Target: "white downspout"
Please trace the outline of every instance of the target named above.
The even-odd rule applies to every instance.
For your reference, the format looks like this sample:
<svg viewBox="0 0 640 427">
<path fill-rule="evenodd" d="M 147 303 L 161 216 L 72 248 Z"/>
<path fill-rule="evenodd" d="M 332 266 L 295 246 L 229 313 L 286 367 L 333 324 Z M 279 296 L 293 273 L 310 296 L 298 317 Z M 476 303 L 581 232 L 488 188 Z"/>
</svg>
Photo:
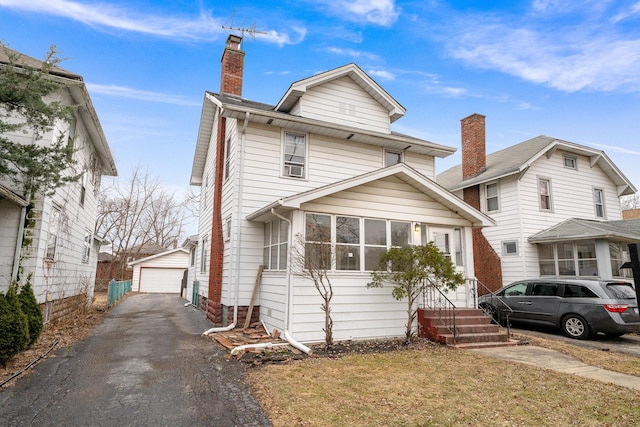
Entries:
<svg viewBox="0 0 640 427">
<path fill-rule="evenodd" d="M 238 148 L 238 153 L 236 173 L 236 184 L 237 206 L 236 221 L 237 225 L 236 234 L 237 237 L 236 242 L 235 277 L 234 304 L 234 308 L 233 323 L 224 327 L 215 327 L 206 331 L 201 335 L 208 335 L 217 332 L 225 332 L 234 329 L 237 323 L 239 301 L 240 267 L 241 241 L 242 229 L 240 221 L 240 217 L 242 204 L 242 198 L 241 193 L 243 178 L 242 168 L 244 163 L 244 148 L 246 140 L 246 131 L 249 119 L 250 113 L 247 111 L 243 124 L 240 141 L 240 145 Z"/>
<path fill-rule="evenodd" d="M 291 259 L 289 255 L 287 263 L 287 268 L 286 272 L 287 276 L 287 295 L 285 307 L 285 326 L 283 336 L 289 344 L 298 349 L 306 354 L 311 354 L 312 350 L 308 347 L 294 339 L 289 332 L 289 326 L 291 323 L 291 309 L 290 309 L 292 297 L 291 274 Z M 288 229 L 289 250 L 291 253 L 293 241 L 293 237 L 292 222 L 287 218 L 277 213 L 273 207 L 270 212 L 278 218 L 287 222 L 289 226 Z"/>
</svg>

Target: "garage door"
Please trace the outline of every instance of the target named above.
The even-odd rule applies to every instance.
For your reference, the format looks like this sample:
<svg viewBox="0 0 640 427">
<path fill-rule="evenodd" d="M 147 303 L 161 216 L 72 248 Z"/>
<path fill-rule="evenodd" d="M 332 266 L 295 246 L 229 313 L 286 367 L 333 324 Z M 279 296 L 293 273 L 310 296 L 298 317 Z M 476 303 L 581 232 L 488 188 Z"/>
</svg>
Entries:
<svg viewBox="0 0 640 427">
<path fill-rule="evenodd" d="M 184 269 L 156 268 L 146 267 L 148 268 L 141 268 L 140 279 L 140 292 L 155 293 L 180 293 L 181 289 L 181 285 Z"/>
</svg>

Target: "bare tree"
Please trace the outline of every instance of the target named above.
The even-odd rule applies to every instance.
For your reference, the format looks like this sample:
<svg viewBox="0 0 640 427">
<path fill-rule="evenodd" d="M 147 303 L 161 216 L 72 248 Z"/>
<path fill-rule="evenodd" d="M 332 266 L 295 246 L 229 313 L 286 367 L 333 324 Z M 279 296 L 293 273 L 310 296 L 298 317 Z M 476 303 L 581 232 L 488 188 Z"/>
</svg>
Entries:
<svg viewBox="0 0 640 427">
<path fill-rule="evenodd" d="M 128 181 L 124 183 L 115 181 L 103 187 L 98 202 L 98 219 L 96 225 L 96 234 L 102 236 L 111 243 L 114 257 L 110 271 L 113 278 L 120 279 L 124 277 L 128 261 L 139 255 L 145 244 L 152 243 L 167 248 L 177 243 L 183 236 L 186 215 L 185 202 L 178 200 L 174 194 L 163 188 L 158 179 L 152 177 L 138 165 L 134 168 Z"/>
<path fill-rule="evenodd" d="M 627 196 L 621 198 L 621 209 L 623 210 L 640 209 L 640 195 L 639 193 L 635 193 L 635 194 Z"/>
<path fill-rule="evenodd" d="M 333 295 L 333 289 L 331 281 L 327 273 L 331 270 L 331 254 L 330 229 L 319 224 L 314 230 L 308 230 L 306 243 L 304 238 L 300 233 L 295 236 L 294 244 L 291 250 L 291 268 L 293 273 L 307 278 L 311 280 L 322 299 L 321 308 L 325 315 L 324 326 L 323 330 L 325 334 L 325 347 L 330 348 L 333 344 L 333 338 L 332 333 L 333 321 L 331 315 L 331 302 Z"/>
</svg>

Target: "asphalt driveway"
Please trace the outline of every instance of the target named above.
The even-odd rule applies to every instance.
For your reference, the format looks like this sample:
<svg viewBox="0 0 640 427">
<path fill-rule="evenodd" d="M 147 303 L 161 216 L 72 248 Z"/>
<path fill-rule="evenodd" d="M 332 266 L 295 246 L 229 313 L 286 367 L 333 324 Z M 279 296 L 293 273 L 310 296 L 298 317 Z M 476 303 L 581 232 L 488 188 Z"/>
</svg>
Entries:
<svg viewBox="0 0 640 427">
<path fill-rule="evenodd" d="M 109 313 L 103 324 L 94 330 L 88 339 L 70 348 L 59 350 L 19 380 L 14 387 L 0 391 L 0 424 L 6 426 L 271 426 L 259 405 L 244 382 L 244 369 L 237 361 L 227 361 L 223 350 L 200 333 L 211 327 L 203 313 L 184 305 L 185 301 L 176 295 L 158 294 L 134 294 L 127 298 Z"/>
</svg>

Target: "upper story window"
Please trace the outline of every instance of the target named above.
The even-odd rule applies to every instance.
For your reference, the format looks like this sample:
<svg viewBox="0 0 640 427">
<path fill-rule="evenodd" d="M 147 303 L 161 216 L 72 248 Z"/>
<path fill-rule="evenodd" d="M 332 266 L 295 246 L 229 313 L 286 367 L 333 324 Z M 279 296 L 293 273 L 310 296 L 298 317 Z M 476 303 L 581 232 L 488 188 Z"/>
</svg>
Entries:
<svg viewBox="0 0 640 427">
<path fill-rule="evenodd" d="M 86 190 L 88 179 L 88 172 L 86 168 L 83 171 L 80 181 L 81 186 L 80 189 L 80 206 L 84 206 L 85 199 L 86 195 Z"/>
<path fill-rule="evenodd" d="M 45 257 L 46 259 L 51 261 L 55 260 L 59 237 L 60 222 L 61 216 L 61 211 L 59 207 L 53 206 L 51 212 L 49 220 L 49 234 L 46 248 Z"/>
<path fill-rule="evenodd" d="M 498 182 L 493 182 L 495 183 L 490 183 L 485 185 L 486 208 L 486 212 L 494 212 L 499 210 Z"/>
<path fill-rule="evenodd" d="M 229 177 L 230 173 L 231 143 L 231 137 L 226 140 L 225 149 L 225 153 L 224 174 L 224 178 L 226 181 Z"/>
<path fill-rule="evenodd" d="M 401 163 L 403 162 L 403 152 L 401 151 L 396 151 L 384 150 L 384 166 L 386 167 Z"/>
<path fill-rule="evenodd" d="M 548 211 L 552 211 L 551 187 L 551 183 L 549 179 L 539 178 L 538 181 L 539 205 L 541 210 Z"/>
<path fill-rule="evenodd" d="M 201 249 L 200 270 L 202 272 L 206 272 L 208 269 L 208 252 L 209 248 L 208 243 L 208 238 L 206 235 L 202 240 L 201 245 Z"/>
<path fill-rule="evenodd" d="M 566 168 L 577 170 L 577 157 L 568 155 L 564 154 L 566 155 L 563 155 L 563 166 Z"/>
<path fill-rule="evenodd" d="M 306 154 L 306 139 L 305 135 L 296 134 L 285 132 L 284 135 L 284 150 L 283 154 L 284 158 L 283 163 L 283 176 L 298 178 L 305 178 Z"/>
<path fill-rule="evenodd" d="M 67 157 L 70 161 L 73 155 L 75 136 L 76 138 L 76 130 L 77 122 L 75 116 L 70 119 L 69 124 L 69 129 L 67 141 Z"/>
<path fill-rule="evenodd" d="M 593 190 L 595 213 L 596 218 L 600 218 L 605 219 L 605 211 L 604 200 L 603 189 L 595 188 Z"/>
</svg>

